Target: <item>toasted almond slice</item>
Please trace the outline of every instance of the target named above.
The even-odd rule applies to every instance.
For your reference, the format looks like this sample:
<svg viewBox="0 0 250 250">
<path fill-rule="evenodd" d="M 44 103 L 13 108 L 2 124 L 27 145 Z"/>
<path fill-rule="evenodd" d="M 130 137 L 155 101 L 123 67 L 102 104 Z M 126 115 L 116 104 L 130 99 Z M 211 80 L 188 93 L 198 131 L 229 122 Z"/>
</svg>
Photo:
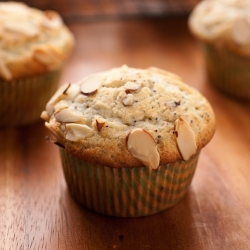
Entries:
<svg viewBox="0 0 250 250">
<path fill-rule="evenodd" d="M 63 108 L 65 109 L 62 109 L 56 112 L 54 115 L 57 121 L 62 122 L 77 122 L 81 120 L 82 118 L 82 116 L 74 112 L 68 108 Z"/>
<path fill-rule="evenodd" d="M 46 111 L 47 111 L 49 116 L 51 116 L 53 114 L 54 108 L 54 104 L 58 101 L 59 101 L 60 98 L 69 87 L 71 85 L 68 83 L 61 85 L 56 92 L 51 98 L 46 105 Z"/>
<path fill-rule="evenodd" d="M 56 103 L 55 104 L 53 109 L 54 113 L 55 114 L 63 109 L 65 109 L 69 107 L 69 106 L 66 101 L 62 100 L 61 100 Z"/>
<path fill-rule="evenodd" d="M 195 135 L 193 131 L 188 122 L 184 119 L 180 117 L 175 122 L 175 129 L 177 133 L 176 132 L 177 144 L 178 148 L 182 156 L 183 160 L 189 160 L 193 154 L 194 155 L 197 151 L 197 147 L 196 142 Z"/>
<path fill-rule="evenodd" d="M 43 13 L 45 13 L 45 17 L 42 21 L 42 25 L 47 28 L 54 29 L 61 27 L 62 23 L 62 20 L 58 13 L 54 11 L 50 10 L 47 10 Z"/>
<path fill-rule="evenodd" d="M 139 89 L 140 88 L 140 84 L 130 81 L 129 81 L 125 83 L 124 86 L 127 90 L 131 91 L 135 91 Z"/>
<path fill-rule="evenodd" d="M 122 100 L 122 101 L 125 106 L 129 106 L 133 105 L 134 101 L 133 95 L 131 94 L 127 94 Z"/>
<path fill-rule="evenodd" d="M 98 119 L 96 119 L 96 126 L 99 132 L 100 132 L 105 123 L 105 122 L 98 121 Z"/>
<path fill-rule="evenodd" d="M 56 134 L 54 127 L 53 129 L 53 127 L 49 122 L 45 122 L 45 127 L 46 127 L 53 133 L 56 138 L 58 138 L 57 132 Z"/>
<path fill-rule="evenodd" d="M 66 95 L 65 99 L 69 100 L 73 100 L 80 92 L 80 86 L 77 84 L 69 84 L 69 86 L 64 92 L 65 96 Z"/>
<path fill-rule="evenodd" d="M 185 120 L 189 125 L 190 123 L 190 117 L 187 115 L 182 115 L 181 118 Z"/>
<path fill-rule="evenodd" d="M 248 44 L 250 41 L 250 24 L 248 20 L 246 18 L 242 17 L 237 19 L 236 19 L 234 23 L 233 24 L 231 32 L 232 38 L 234 41 L 236 43 L 243 46 Z"/>
<path fill-rule="evenodd" d="M 101 85 L 103 82 L 103 78 L 97 75 L 92 75 L 84 79 L 81 83 L 81 91 L 82 93 L 87 95 L 94 94 Z"/>
<path fill-rule="evenodd" d="M 70 124 L 66 124 L 67 133 L 66 134 L 66 139 L 72 141 L 77 141 L 82 140 L 93 135 L 94 132 L 92 128 L 91 128 L 86 125 L 82 124 L 68 123 Z"/>
<path fill-rule="evenodd" d="M 46 121 L 49 121 L 50 117 L 51 116 L 49 116 L 47 111 L 43 111 L 41 114 L 41 118 Z"/>
<path fill-rule="evenodd" d="M 136 129 L 130 131 L 127 138 L 127 148 L 134 158 L 138 159 L 141 162 L 147 167 L 151 170 L 153 169 L 157 169 L 159 165 L 160 159 L 159 152 L 158 154 L 157 146 L 152 136 L 145 130 L 140 128 L 136 128 Z"/>
<path fill-rule="evenodd" d="M 165 104 L 166 106 L 171 107 L 176 107 L 180 105 L 181 103 L 181 101 L 173 100 L 169 101 L 168 100 Z"/>
</svg>

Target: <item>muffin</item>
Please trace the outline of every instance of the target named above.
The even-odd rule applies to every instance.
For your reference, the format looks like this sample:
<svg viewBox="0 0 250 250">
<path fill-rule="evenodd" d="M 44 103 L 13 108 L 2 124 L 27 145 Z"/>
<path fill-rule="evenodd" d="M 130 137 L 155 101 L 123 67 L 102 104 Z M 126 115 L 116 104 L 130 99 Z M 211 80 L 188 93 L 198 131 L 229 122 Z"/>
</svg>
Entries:
<svg viewBox="0 0 250 250">
<path fill-rule="evenodd" d="M 29 7 L 23 3 L 17 2 L 1 2 L 0 5 L 0 118 L 0 126 L 21 126 L 31 124 L 41 120 L 40 115 L 46 104 L 57 89 L 62 68 L 74 45 L 74 38 L 72 34 L 69 30 L 63 23 L 59 14 L 53 11 L 41 11 L 37 9 Z"/>
<path fill-rule="evenodd" d="M 207 100 L 196 90 L 182 82 L 181 78 L 173 74 L 154 67 L 143 69 L 130 68 L 125 65 L 121 67 L 90 75 L 75 83 L 62 85 L 49 101 L 41 115 L 45 121 L 45 125 L 54 135 L 50 140 L 59 146 L 63 169 L 69 191 L 76 202 L 89 209 L 103 214 L 122 217 L 136 217 L 154 214 L 164 210 L 172 206 L 182 199 L 187 191 L 193 177 L 201 149 L 211 140 L 215 130 L 215 119 L 213 111 Z"/>
<path fill-rule="evenodd" d="M 246 100 L 250 100 L 250 15 L 250 0 L 204 0 L 197 5 L 189 17 L 189 26 L 191 31 L 200 43 L 204 56 L 209 82 L 224 93 L 236 98 Z"/>
</svg>

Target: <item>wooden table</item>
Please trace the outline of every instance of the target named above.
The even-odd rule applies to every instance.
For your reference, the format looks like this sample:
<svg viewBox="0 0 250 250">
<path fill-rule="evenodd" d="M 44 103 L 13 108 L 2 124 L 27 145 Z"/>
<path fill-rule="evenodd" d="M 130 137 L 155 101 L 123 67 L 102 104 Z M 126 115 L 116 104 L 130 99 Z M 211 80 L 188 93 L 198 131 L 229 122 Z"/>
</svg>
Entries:
<svg viewBox="0 0 250 250">
<path fill-rule="evenodd" d="M 30 127 L 11 129 L 0 129 L 0 249 L 9 250 L 35 249 L 64 250 L 78 249 L 99 250 L 114 249 L 135 250 L 163 250 L 167 249 L 182 250 L 220 249 L 233 250 L 250 249 L 250 155 L 249 151 L 250 141 L 250 104 L 237 101 L 219 93 L 209 85 L 206 79 L 202 55 L 196 42 L 187 29 L 186 18 L 179 19 L 164 19 L 113 21 L 97 23 L 68 24 L 76 37 L 76 47 L 65 67 L 61 82 L 74 82 L 91 73 L 126 64 L 130 66 L 143 68 L 153 65 L 179 74 L 185 82 L 199 89 L 213 105 L 217 120 L 217 128 L 215 136 L 202 152 L 192 184 L 185 198 L 174 207 L 164 212 L 149 217 L 124 219 L 105 216 L 91 212 L 77 205 L 70 197 L 63 175 L 57 146 L 46 142 L 45 136 L 50 134 L 41 122 Z"/>
</svg>

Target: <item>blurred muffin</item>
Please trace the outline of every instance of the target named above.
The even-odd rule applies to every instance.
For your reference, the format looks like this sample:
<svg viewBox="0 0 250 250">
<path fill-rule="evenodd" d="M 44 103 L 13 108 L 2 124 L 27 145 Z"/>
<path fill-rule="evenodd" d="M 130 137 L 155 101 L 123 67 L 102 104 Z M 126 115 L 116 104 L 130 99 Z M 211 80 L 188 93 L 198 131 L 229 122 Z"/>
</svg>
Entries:
<svg viewBox="0 0 250 250">
<path fill-rule="evenodd" d="M 201 42 L 201 46 L 203 50 L 209 79 L 212 84 L 225 93 L 238 98 L 243 99 L 250 100 L 250 15 L 250 0 L 204 0 L 198 4 L 191 14 L 189 20 L 189 26 L 191 31 L 197 39 Z"/>
<path fill-rule="evenodd" d="M 213 111 L 209 103 L 199 92 L 185 84 L 178 76 L 156 68 L 137 69 L 124 66 L 88 76 L 74 84 L 68 84 L 62 85 L 48 103 L 41 116 L 45 121 L 46 127 L 52 131 L 56 139 L 52 141 L 59 145 L 64 173 L 69 190 L 76 201 L 87 208 L 103 214 L 125 217 L 131 217 L 144 216 L 160 212 L 172 206 L 182 199 L 190 185 L 201 149 L 209 142 L 215 132 L 215 119 Z"/>
<path fill-rule="evenodd" d="M 74 45 L 74 39 L 72 34 L 63 23 L 59 14 L 53 11 L 41 11 L 37 9 L 31 8 L 22 3 L 14 2 L 1 2 L 0 5 L 0 126 L 18 126 L 27 125 L 35 122 L 40 119 L 40 115 L 46 104 L 58 87 L 59 79 L 62 68 Z"/>
</svg>

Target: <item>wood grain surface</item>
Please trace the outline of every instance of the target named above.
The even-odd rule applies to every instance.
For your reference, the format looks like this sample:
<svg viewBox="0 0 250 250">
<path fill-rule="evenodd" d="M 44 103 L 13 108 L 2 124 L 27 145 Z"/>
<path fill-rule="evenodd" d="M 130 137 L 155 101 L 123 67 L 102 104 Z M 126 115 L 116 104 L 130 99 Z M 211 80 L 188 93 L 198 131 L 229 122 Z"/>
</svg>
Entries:
<svg viewBox="0 0 250 250">
<path fill-rule="evenodd" d="M 110 217 L 91 212 L 77 205 L 70 197 L 62 172 L 58 149 L 55 145 L 47 142 L 45 138 L 49 133 L 42 121 L 32 126 L 21 128 L 0 128 L 0 250 L 20 250 L 24 249 L 45 250 L 106 250 L 110 249 L 153 250 L 177 249 L 204 250 L 236 250 L 250 249 L 250 155 L 249 151 L 250 141 L 250 104 L 232 99 L 218 92 L 207 82 L 202 55 L 196 42 L 187 29 L 186 18 L 181 19 L 160 19 L 132 20 L 111 22 L 70 24 L 70 28 L 74 33 L 77 41 L 75 49 L 66 66 L 60 83 L 73 82 L 89 74 L 124 64 L 134 67 L 156 66 L 173 72 L 180 75 L 186 83 L 200 90 L 212 104 L 217 118 L 217 131 L 211 142 L 203 149 L 193 181 L 185 198 L 174 207 L 156 215 L 142 218 L 133 218 L 129 219 Z"/>
</svg>

